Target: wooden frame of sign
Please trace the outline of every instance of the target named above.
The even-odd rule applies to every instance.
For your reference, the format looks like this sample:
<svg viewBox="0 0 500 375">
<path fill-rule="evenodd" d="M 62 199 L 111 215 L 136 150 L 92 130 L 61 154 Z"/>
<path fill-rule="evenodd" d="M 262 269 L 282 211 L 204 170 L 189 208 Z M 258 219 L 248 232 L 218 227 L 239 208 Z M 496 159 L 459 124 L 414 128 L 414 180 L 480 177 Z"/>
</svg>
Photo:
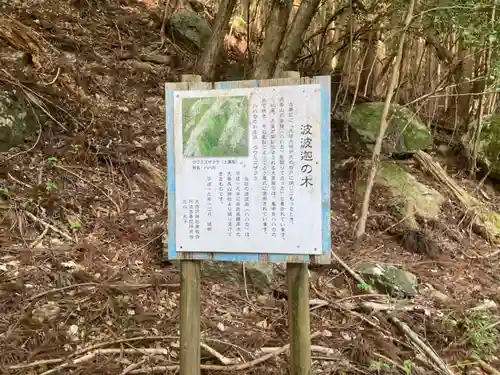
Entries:
<svg viewBox="0 0 500 375">
<path fill-rule="evenodd" d="M 311 373 L 308 263 L 329 264 L 331 256 L 330 204 L 330 76 L 301 78 L 299 72 L 284 72 L 283 77 L 275 79 L 209 83 L 194 75 L 182 75 L 182 82 L 166 84 L 167 173 L 168 187 L 168 234 L 165 240 L 165 259 L 181 259 L 180 375 L 200 375 L 200 262 L 206 260 L 214 261 L 286 263 L 289 304 L 291 375 L 305 375 Z M 232 125 L 231 134 L 240 134 L 240 155 L 234 143 L 232 150 L 239 159 L 227 155 L 222 147 L 211 147 L 212 154 L 203 154 L 208 148 L 197 145 L 193 130 L 188 134 L 188 127 L 207 123 L 209 116 L 193 118 L 183 117 L 187 112 L 182 101 L 187 98 L 191 107 L 191 116 L 198 116 L 207 101 L 195 103 L 192 98 L 211 98 L 206 90 L 211 90 L 219 96 L 233 98 L 225 119 Z M 241 105 L 249 107 L 249 103 L 257 97 L 264 103 L 266 97 L 271 99 L 270 109 L 262 112 L 261 127 L 269 126 L 270 131 L 262 135 L 271 181 L 256 167 L 253 181 L 245 180 L 245 193 L 241 192 L 238 168 L 231 166 L 229 160 L 247 160 L 250 156 L 250 146 L 243 141 L 250 140 L 251 108 L 237 117 Z M 287 117 L 289 124 L 301 123 L 290 129 L 290 147 L 287 155 L 292 160 L 292 152 L 297 158 L 289 163 L 290 180 L 295 179 L 297 183 L 284 186 L 284 166 L 281 170 L 281 191 L 277 193 L 276 173 L 279 163 L 284 164 L 284 156 L 274 159 L 279 147 L 275 137 L 281 137 L 281 151 L 284 150 L 285 135 L 278 136 L 278 128 L 284 129 L 284 113 L 287 99 L 297 111 Z M 263 203 L 247 192 L 251 183 L 272 187 L 271 196 L 281 196 L 281 207 L 285 207 L 285 194 L 290 195 L 290 206 L 286 216 L 275 201 L 262 205 L 264 213 L 252 211 L 251 205 Z M 214 180 L 209 173 L 227 174 L 227 179 L 220 180 L 222 202 L 229 206 L 229 228 L 224 219 L 224 229 L 217 218 Z M 191 186 L 184 184 L 194 177 L 185 177 L 194 171 L 201 171 L 208 182 L 208 198 L 199 198 L 200 184 L 193 181 Z M 267 223 L 259 217 L 259 227 L 251 234 L 249 228 L 258 222 L 252 215 L 266 216 Z M 246 134 L 242 136 L 237 127 L 246 118 L 247 122 Z M 222 104 L 211 115 L 217 114 L 216 125 L 221 123 Z M 201 199 L 211 207 L 200 212 Z M 292 213 L 292 204 L 298 212 L 303 214 L 294 219 Z M 233 183 L 236 203 L 231 207 Z M 254 156 L 263 154 L 254 144 Z M 252 130 L 256 131 L 257 115 L 253 114 L 254 121 Z M 244 162 L 239 162 L 243 172 L 248 165 Z M 220 165 L 221 172 L 216 172 L 215 164 Z M 250 99 L 246 102 L 238 99 L 245 96 Z M 293 92 L 286 100 L 285 91 Z M 197 91 L 192 96 L 184 91 Z M 297 192 L 296 202 L 291 196 Z M 273 88 L 264 91 L 258 88 Z M 218 106 L 211 101 L 212 108 Z"/>
</svg>

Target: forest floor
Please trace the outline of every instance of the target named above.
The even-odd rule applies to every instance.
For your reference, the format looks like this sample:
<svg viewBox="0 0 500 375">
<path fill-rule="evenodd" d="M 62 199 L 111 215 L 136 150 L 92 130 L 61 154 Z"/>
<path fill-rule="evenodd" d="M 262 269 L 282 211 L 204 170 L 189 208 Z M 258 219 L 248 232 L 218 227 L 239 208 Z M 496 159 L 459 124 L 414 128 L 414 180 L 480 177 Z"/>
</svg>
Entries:
<svg viewBox="0 0 500 375">
<path fill-rule="evenodd" d="M 2 209 L 0 236 L 0 372 L 4 374 L 139 374 L 166 373 L 162 366 L 172 366 L 172 374 L 178 361 L 179 297 L 179 267 L 162 263 L 162 236 L 166 225 L 167 211 L 161 174 L 165 169 L 164 82 L 179 81 L 180 73 L 188 73 L 193 60 L 172 44 L 156 54 L 164 58 L 160 64 L 143 58 L 158 47 L 162 10 L 155 0 L 70 1 L 51 0 L 11 3 L 5 15 L 25 24 L 17 49 L 33 51 L 31 64 L 20 66 L 14 47 L 2 48 L 0 55 L 0 83 L 24 91 L 41 100 L 55 121 L 52 127 L 26 141 L 25 146 L 0 156 L 0 183 L 9 186 L 11 198 Z M 417 275 L 421 286 L 411 310 L 392 312 L 426 340 L 457 374 L 472 367 L 471 352 L 500 355 L 498 340 L 490 335 L 500 317 L 487 308 L 472 316 L 467 309 L 488 303 L 500 303 L 500 263 L 491 246 L 460 223 L 460 209 L 449 199 L 441 228 L 433 232 L 437 241 L 447 246 L 436 257 L 408 252 L 386 229 L 394 223 L 387 212 L 392 203 L 377 191 L 368 225 L 368 240 L 356 251 L 351 241 L 357 219 L 351 172 L 334 169 L 332 189 L 333 250 L 351 267 L 364 260 L 389 262 Z M 311 311 L 311 329 L 325 332 L 312 344 L 324 348 L 313 353 L 314 374 L 407 373 L 426 360 L 391 322 L 345 307 L 346 301 L 370 300 L 357 291 L 356 282 L 335 262 L 332 267 L 315 269 L 310 298 L 329 302 Z M 257 294 L 241 285 L 220 284 L 217 280 L 202 280 L 202 341 L 225 356 L 250 361 L 259 355 L 261 347 L 280 347 L 288 343 L 287 306 L 282 293 Z M 500 212 L 500 194 L 487 184 L 480 188 L 451 163 L 447 171 L 468 191 L 486 204 Z M 248 374 L 287 374 L 288 355 L 282 354 L 238 372 Z M 333 136 L 333 167 L 357 154 Z M 204 353 L 204 362 L 221 366 L 203 373 L 220 372 L 222 365 Z M 433 184 L 410 159 L 406 163 L 422 178 Z M 283 290 L 284 279 L 277 279 L 275 290 Z M 500 365 L 493 355 L 489 361 L 494 368 Z"/>
</svg>

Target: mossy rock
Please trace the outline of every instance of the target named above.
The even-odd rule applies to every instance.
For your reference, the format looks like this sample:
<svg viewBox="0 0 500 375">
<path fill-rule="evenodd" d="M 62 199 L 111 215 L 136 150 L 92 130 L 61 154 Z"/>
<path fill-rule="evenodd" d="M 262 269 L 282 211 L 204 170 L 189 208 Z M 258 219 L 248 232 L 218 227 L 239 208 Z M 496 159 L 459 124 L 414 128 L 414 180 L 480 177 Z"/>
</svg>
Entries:
<svg viewBox="0 0 500 375">
<path fill-rule="evenodd" d="M 394 162 L 383 162 L 379 167 L 376 177 L 376 183 L 386 187 L 391 191 L 392 195 L 403 200 L 406 205 L 410 204 L 414 205 L 414 213 L 423 218 L 432 219 L 436 219 L 439 214 L 441 209 L 441 205 L 444 201 L 444 197 L 436 190 L 420 182 L 412 175 Z"/>
<path fill-rule="evenodd" d="M 383 188 L 390 193 L 394 200 L 392 207 L 396 216 L 400 219 L 405 220 L 405 224 L 411 228 L 418 228 L 415 217 L 416 216 L 426 219 L 435 220 L 439 216 L 444 198 L 441 193 L 430 187 L 420 182 L 410 173 L 404 168 L 400 166 L 395 161 L 380 162 L 375 179 L 375 185 Z M 358 198 L 364 194 L 369 165 L 366 164 L 357 185 L 357 189 Z"/>
<path fill-rule="evenodd" d="M 491 177 L 500 178 L 500 115 L 495 114 L 487 116 L 483 119 L 480 137 L 478 147 L 478 160 L 489 173 Z M 473 129 L 477 126 L 473 125 L 474 126 L 469 126 L 470 132 L 464 135 L 462 142 L 464 146 L 469 153 L 472 153 L 473 147 L 471 143 Z"/>
<path fill-rule="evenodd" d="M 484 207 L 484 208 L 478 210 L 476 221 L 480 224 L 479 227 L 480 232 L 482 227 L 485 229 L 482 229 L 483 233 L 489 240 L 497 242 L 500 240 L 500 214 L 496 212 L 491 211 Z"/>
<path fill-rule="evenodd" d="M 0 89 L 0 152 L 4 152 L 23 143 L 24 139 L 39 128 L 38 121 L 43 121 L 44 116 L 40 113 L 37 113 L 38 119 L 34 116 L 32 108 L 31 110 L 22 99 L 16 96 L 14 92 Z"/>
<path fill-rule="evenodd" d="M 411 110 L 401 105 L 394 104 L 390 106 L 388 117 L 388 127 L 385 134 L 383 145 L 383 152 L 390 154 L 410 154 L 427 147 L 432 144 L 432 137 L 430 131 Z M 351 113 L 347 115 L 346 119 L 350 127 L 367 146 L 374 144 L 378 136 L 380 125 L 380 121 L 384 105 L 382 102 L 356 104 Z"/>
<path fill-rule="evenodd" d="M 418 282 L 416 276 L 409 272 L 404 271 L 394 266 L 387 264 L 371 262 L 366 262 L 358 264 L 355 268 L 355 271 L 368 283 L 381 291 L 387 293 L 396 298 L 412 297 L 416 295 Z"/>
<path fill-rule="evenodd" d="M 193 11 L 185 10 L 177 12 L 170 17 L 169 24 L 170 32 L 174 38 L 179 40 L 188 47 L 198 51 L 202 51 L 212 35 L 212 29 L 209 23 L 199 15 Z"/>
</svg>

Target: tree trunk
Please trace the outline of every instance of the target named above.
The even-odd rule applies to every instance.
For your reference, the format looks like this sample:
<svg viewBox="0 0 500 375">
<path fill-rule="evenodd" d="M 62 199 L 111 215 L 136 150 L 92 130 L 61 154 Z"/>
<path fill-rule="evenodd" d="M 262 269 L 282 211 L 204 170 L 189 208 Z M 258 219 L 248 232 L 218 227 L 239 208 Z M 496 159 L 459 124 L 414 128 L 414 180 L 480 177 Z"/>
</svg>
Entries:
<svg viewBox="0 0 500 375">
<path fill-rule="evenodd" d="M 440 60 L 449 64 L 453 64 L 454 58 L 453 54 L 442 45 L 439 41 L 437 37 L 429 33 L 426 36 L 426 40 L 428 44 L 432 45 L 435 48 L 437 55 Z"/>
<path fill-rule="evenodd" d="M 250 15 L 250 0 L 241 0 L 240 2 L 241 12 L 241 16 L 245 22 L 248 22 Z"/>
<path fill-rule="evenodd" d="M 318 58 L 316 63 L 316 67 L 317 71 L 321 71 L 325 66 L 331 66 L 331 62 L 332 58 L 328 59 L 328 46 L 333 40 L 335 36 L 335 31 L 332 29 L 335 24 L 335 20 L 334 16 L 335 10 L 335 0 L 326 0 L 323 6 L 321 14 L 321 22 L 323 31 L 319 41 Z"/>
<path fill-rule="evenodd" d="M 354 55 L 353 37 L 355 22 L 353 19 L 353 9 L 350 7 L 347 14 L 345 26 L 344 35 L 339 36 L 339 43 L 341 38 L 344 39 L 349 39 L 349 41 L 343 49 L 339 51 L 336 57 L 336 63 L 332 78 L 333 89 L 337 92 L 333 105 L 333 111 L 335 111 L 343 106 L 346 101 L 348 93 L 349 81 L 351 80 L 353 55 Z M 345 123 L 344 130 L 344 137 L 348 140 L 348 128 L 347 123 Z"/>
<path fill-rule="evenodd" d="M 378 74 L 380 74 L 379 66 L 377 63 L 377 53 L 378 35 L 377 31 L 370 31 L 367 35 L 366 40 L 362 42 L 363 48 L 366 48 L 366 56 L 362 64 L 360 80 L 360 91 L 364 96 L 373 97 L 375 88 L 375 83 L 378 79 Z"/>
<path fill-rule="evenodd" d="M 485 86 L 484 91 L 480 96 L 478 112 L 477 117 L 477 127 L 474 132 L 474 136 L 472 138 L 473 143 L 474 141 L 471 165 L 471 174 L 475 176 L 477 160 L 479 150 L 480 146 L 481 134 L 483 123 L 483 118 L 485 111 L 486 102 L 489 97 L 489 93 L 488 93 L 490 77 L 493 48 L 492 41 L 489 39 L 485 55 L 484 68 Z M 494 30 L 496 12 L 496 8 L 494 4 L 491 16 L 491 29 Z"/>
<path fill-rule="evenodd" d="M 429 88 L 430 93 L 436 89 L 436 83 L 439 78 L 437 74 L 439 62 L 434 56 L 433 51 L 429 46 L 426 50 L 427 60 L 427 85 L 430 89 Z M 442 98 L 438 97 L 432 99 L 428 101 L 428 107 L 427 111 L 428 113 L 428 117 L 431 122 L 438 111 L 441 99 Z"/>
<path fill-rule="evenodd" d="M 304 33 L 308 28 L 316 10 L 319 4 L 320 0 L 302 0 L 300 6 L 287 34 L 286 34 L 281 52 L 278 59 L 275 70 L 274 75 L 278 75 L 281 72 L 288 70 L 295 70 L 290 68 L 291 64 L 300 52 L 302 45 L 302 38 Z"/>
<path fill-rule="evenodd" d="M 331 31 L 331 36 L 327 41 L 322 56 L 321 66 L 319 69 L 320 74 L 325 75 L 331 75 L 333 70 L 338 72 L 338 67 L 343 67 L 343 60 L 339 61 L 342 57 L 339 55 L 345 55 L 345 52 L 342 51 L 336 56 L 337 49 L 342 45 L 341 40 L 346 34 L 347 23 L 350 12 L 350 8 L 345 6 L 337 10 L 336 10 L 335 6 L 337 6 L 334 0 L 330 0 L 329 3 L 332 7 L 329 11 L 334 19 L 329 26 L 335 29 Z"/>
<path fill-rule="evenodd" d="M 220 3 L 212 34 L 209 42 L 196 66 L 196 72 L 203 77 L 203 81 L 213 81 L 215 70 L 217 62 L 217 57 L 219 56 L 222 44 L 229 25 L 229 21 L 232 15 L 237 0 L 222 0 Z"/>
<path fill-rule="evenodd" d="M 254 11 L 252 15 L 253 19 L 252 21 L 254 33 L 260 40 L 263 36 L 265 39 L 265 27 L 271 11 L 272 5 L 273 0 L 259 0 L 252 2 L 254 5 Z"/>
<path fill-rule="evenodd" d="M 386 81 L 386 74 L 387 74 L 394 63 L 396 55 L 396 52 L 391 51 L 390 57 L 386 57 L 384 65 L 382 67 L 381 72 L 376 83 L 378 90 L 383 91 L 384 85 Z M 384 43 L 386 51 L 388 49 L 386 44 Z"/>
<path fill-rule="evenodd" d="M 469 51 L 464 44 L 463 40 L 460 40 L 458 48 L 458 58 L 461 63 L 461 67 L 457 70 L 455 78 L 458 85 L 457 90 L 458 96 L 456 102 L 457 107 L 456 110 L 459 121 L 459 127 L 466 127 L 470 120 L 470 107 L 471 103 L 470 96 L 471 86 L 470 80 L 472 79 L 473 67 L 473 62 Z"/>
<path fill-rule="evenodd" d="M 394 102 L 402 105 L 406 103 L 408 98 L 407 91 L 408 82 L 407 84 L 408 77 L 406 75 L 408 59 L 410 42 L 407 40 L 404 45 L 397 79 L 397 86 L 396 90 L 394 94 Z"/>
<path fill-rule="evenodd" d="M 272 78 L 278 54 L 287 26 L 292 7 L 292 3 L 289 1 L 274 0 L 273 3 L 265 30 L 265 38 L 255 63 L 254 76 L 255 79 L 267 79 Z"/>
<path fill-rule="evenodd" d="M 425 55 L 423 42 L 421 38 L 416 38 L 414 42 L 414 55 L 410 62 L 411 68 L 410 66 L 412 81 L 413 82 L 412 89 L 412 98 L 416 98 L 420 97 L 423 93 L 422 86 L 426 86 L 422 84 L 422 77 L 425 81 L 425 72 L 421 71 Z"/>
<path fill-rule="evenodd" d="M 375 45 L 376 57 L 374 68 L 373 94 L 375 98 L 379 98 L 383 95 L 380 87 L 380 83 L 384 77 L 382 77 L 383 67 L 382 63 L 386 58 L 386 49 L 385 44 L 379 37 L 377 44 Z"/>
</svg>

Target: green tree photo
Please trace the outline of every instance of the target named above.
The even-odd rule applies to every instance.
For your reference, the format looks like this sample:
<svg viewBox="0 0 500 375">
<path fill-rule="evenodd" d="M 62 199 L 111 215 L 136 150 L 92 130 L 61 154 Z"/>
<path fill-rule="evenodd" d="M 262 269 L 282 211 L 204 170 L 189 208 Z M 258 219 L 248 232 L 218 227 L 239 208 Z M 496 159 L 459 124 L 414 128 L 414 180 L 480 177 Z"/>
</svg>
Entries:
<svg viewBox="0 0 500 375">
<path fill-rule="evenodd" d="M 188 157 L 245 157 L 249 155 L 248 144 L 248 98 L 244 96 L 233 96 L 231 97 L 220 97 L 186 98 L 182 100 L 183 154 Z"/>
</svg>

